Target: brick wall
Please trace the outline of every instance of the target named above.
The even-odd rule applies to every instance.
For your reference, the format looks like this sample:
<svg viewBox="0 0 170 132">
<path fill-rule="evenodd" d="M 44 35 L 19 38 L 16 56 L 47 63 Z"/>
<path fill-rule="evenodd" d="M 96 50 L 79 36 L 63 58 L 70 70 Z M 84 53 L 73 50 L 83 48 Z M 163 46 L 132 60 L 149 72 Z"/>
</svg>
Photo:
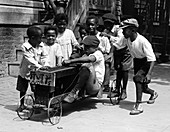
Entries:
<svg viewBox="0 0 170 132">
<path fill-rule="evenodd" d="M 26 28 L 12 27 L 0 27 L 0 77 L 8 75 L 8 64 L 9 62 L 13 62 L 17 61 L 16 54 L 16 49 L 20 49 L 21 44 L 24 42 L 23 36 L 25 36 L 26 30 Z"/>
<path fill-rule="evenodd" d="M 42 0 L 0 0 L 0 49 L 0 77 L 6 76 L 11 72 L 17 74 L 17 70 L 19 63 L 19 59 L 17 58 L 21 58 L 21 55 L 18 55 L 18 53 L 21 54 L 20 49 L 19 51 L 21 45 L 24 41 L 24 36 L 26 36 L 26 29 L 31 25 L 38 22 L 39 12 L 44 10 L 44 5 Z M 13 69 L 13 65 L 11 64 L 14 64 L 14 69 Z"/>
</svg>

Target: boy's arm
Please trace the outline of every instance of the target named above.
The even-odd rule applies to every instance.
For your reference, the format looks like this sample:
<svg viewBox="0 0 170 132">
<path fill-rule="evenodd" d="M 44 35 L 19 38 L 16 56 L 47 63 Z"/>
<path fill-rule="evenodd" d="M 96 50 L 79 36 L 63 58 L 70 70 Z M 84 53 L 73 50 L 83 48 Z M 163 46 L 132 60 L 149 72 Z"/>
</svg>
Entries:
<svg viewBox="0 0 170 132">
<path fill-rule="evenodd" d="M 68 60 L 64 60 L 63 63 L 66 64 L 79 63 L 86 63 L 95 62 L 96 61 L 96 57 L 93 55 L 89 55 L 91 56 L 85 56 L 78 58 Z"/>
<path fill-rule="evenodd" d="M 26 60 L 32 65 L 38 68 L 41 68 L 43 66 L 39 64 L 38 61 L 35 60 L 34 55 L 31 51 L 30 53 L 30 49 L 26 49 L 23 45 L 22 47 L 23 51 L 23 55 Z"/>
<path fill-rule="evenodd" d="M 57 58 L 57 66 L 62 66 L 62 58 L 64 57 L 60 56 Z"/>
<path fill-rule="evenodd" d="M 147 73 L 145 82 L 148 83 L 152 82 L 151 81 L 151 76 L 155 62 L 154 61 L 148 62 L 146 63 L 149 63 L 150 67 L 148 73 Z"/>
<path fill-rule="evenodd" d="M 48 53 L 45 48 L 43 45 L 43 47 L 41 56 L 41 60 L 40 60 L 42 64 L 40 65 L 46 66 L 50 66 L 49 62 L 50 64 L 49 60 L 50 61 Z"/>
</svg>

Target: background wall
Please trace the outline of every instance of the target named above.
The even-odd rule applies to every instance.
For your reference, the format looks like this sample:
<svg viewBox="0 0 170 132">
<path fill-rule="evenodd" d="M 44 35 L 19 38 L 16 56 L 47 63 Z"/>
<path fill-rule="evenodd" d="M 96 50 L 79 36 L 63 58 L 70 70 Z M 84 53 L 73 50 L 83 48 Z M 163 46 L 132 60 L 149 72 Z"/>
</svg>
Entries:
<svg viewBox="0 0 170 132">
<path fill-rule="evenodd" d="M 21 57 L 22 52 L 20 47 L 21 45 L 24 41 L 24 37 L 26 37 L 26 29 L 31 25 L 38 22 L 38 12 L 44 10 L 44 6 L 42 0 L 0 0 L 0 49 L 0 77 L 6 76 L 9 74 L 15 75 L 19 74 L 16 72 L 18 72 L 16 67 L 18 67 Z"/>
</svg>

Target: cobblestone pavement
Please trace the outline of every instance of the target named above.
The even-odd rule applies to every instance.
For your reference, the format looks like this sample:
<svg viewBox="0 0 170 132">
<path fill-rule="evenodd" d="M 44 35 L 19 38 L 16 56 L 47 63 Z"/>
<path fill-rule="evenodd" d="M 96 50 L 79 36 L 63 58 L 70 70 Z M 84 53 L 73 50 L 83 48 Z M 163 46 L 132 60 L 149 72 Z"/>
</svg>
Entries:
<svg viewBox="0 0 170 132">
<path fill-rule="evenodd" d="M 0 132 L 11 132 L 15 131 L 20 132 L 26 132 L 30 131 L 41 132 L 51 131 L 72 132 L 114 132 L 112 131 L 119 132 L 170 132 L 170 104 L 169 100 L 170 90 L 170 61 L 169 63 L 156 64 L 152 77 L 152 82 L 150 85 L 150 87 L 156 90 L 159 94 L 158 98 L 154 104 L 150 105 L 143 103 L 144 113 L 134 116 L 128 115 L 133 106 L 135 99 L 135 87 L 132 81 L 132 72 L 130 73 L 130 77 L 127 90 L 128 94 L 128 98 L 124 101 L 123 101 L 118 105 L 112 105 L 107 97 L 106 99 L 106 94 L 104 94 L 104 98 L 100 99 L 94 98 L 89 98 L 83 101 L 72 104 L 63 104 L 63 115 L 59 124 L 52 126 L 49 122 L 47 116 L 46 111 L 39 114 L 34 115 L 30 120 L 22 121 L 17 115 L 15 111 L 17 103 L 19 99 L 19 93 L 15 90 L 17 78 L 15 77 L 6 77 L 0 78 Z M 148 100 L 149 96 L 145 94 L 143 97 L 144 102 Z"/>
</svg>

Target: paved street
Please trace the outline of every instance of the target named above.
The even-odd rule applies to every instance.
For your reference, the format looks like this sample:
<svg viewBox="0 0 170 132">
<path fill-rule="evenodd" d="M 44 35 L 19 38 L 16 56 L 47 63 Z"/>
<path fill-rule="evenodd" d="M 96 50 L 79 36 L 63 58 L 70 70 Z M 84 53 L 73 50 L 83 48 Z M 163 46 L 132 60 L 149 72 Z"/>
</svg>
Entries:
<svg viewBox="0 0 170 132">
<path fill-rule="evenodd" d="M 128 85 L 128 97 L 125 101 L 121 101 L 119 105 L 112 105 L 106 97 L 106 93 L 102 99 L 93 98 L 89 98 L 83 101 L 79 101 L 75 103 L 70 105 L 66 104 L 63 105 L 63 115 L 59 124 L 53 126 L 49 123 L 46 112 L 42 112 L 33 116 L 30 120 L 22 121 L 17 115 L 15 111 L 17 102 L 19 99 L 19 93 L 15 90 L 16 82 L 16 77 L 8 77 L 0 78 L 0 126 L 0 132 L 28 132 L 32 131 L 37 132 L 50 132 L 54 131 L 61 132 L 120 132 L 170 132 L 170 103 L 169 99 L 170 95 L 170 62 L 168 63 L 156 64 L 152 77 L 152 82 L 149 86 L 154 89 L 158 92 L 159 96 L 154 104 L 143 103 L 144 113 L 137 115 L 128 115 L 134 105 L 135 97 L 135 87 L 132 81 L 132 73 L 130 73 L 130 77 Z M 147 101 L 149 97 L 146 93 L 143 97 L 143 101 Z"/>
</svg>

